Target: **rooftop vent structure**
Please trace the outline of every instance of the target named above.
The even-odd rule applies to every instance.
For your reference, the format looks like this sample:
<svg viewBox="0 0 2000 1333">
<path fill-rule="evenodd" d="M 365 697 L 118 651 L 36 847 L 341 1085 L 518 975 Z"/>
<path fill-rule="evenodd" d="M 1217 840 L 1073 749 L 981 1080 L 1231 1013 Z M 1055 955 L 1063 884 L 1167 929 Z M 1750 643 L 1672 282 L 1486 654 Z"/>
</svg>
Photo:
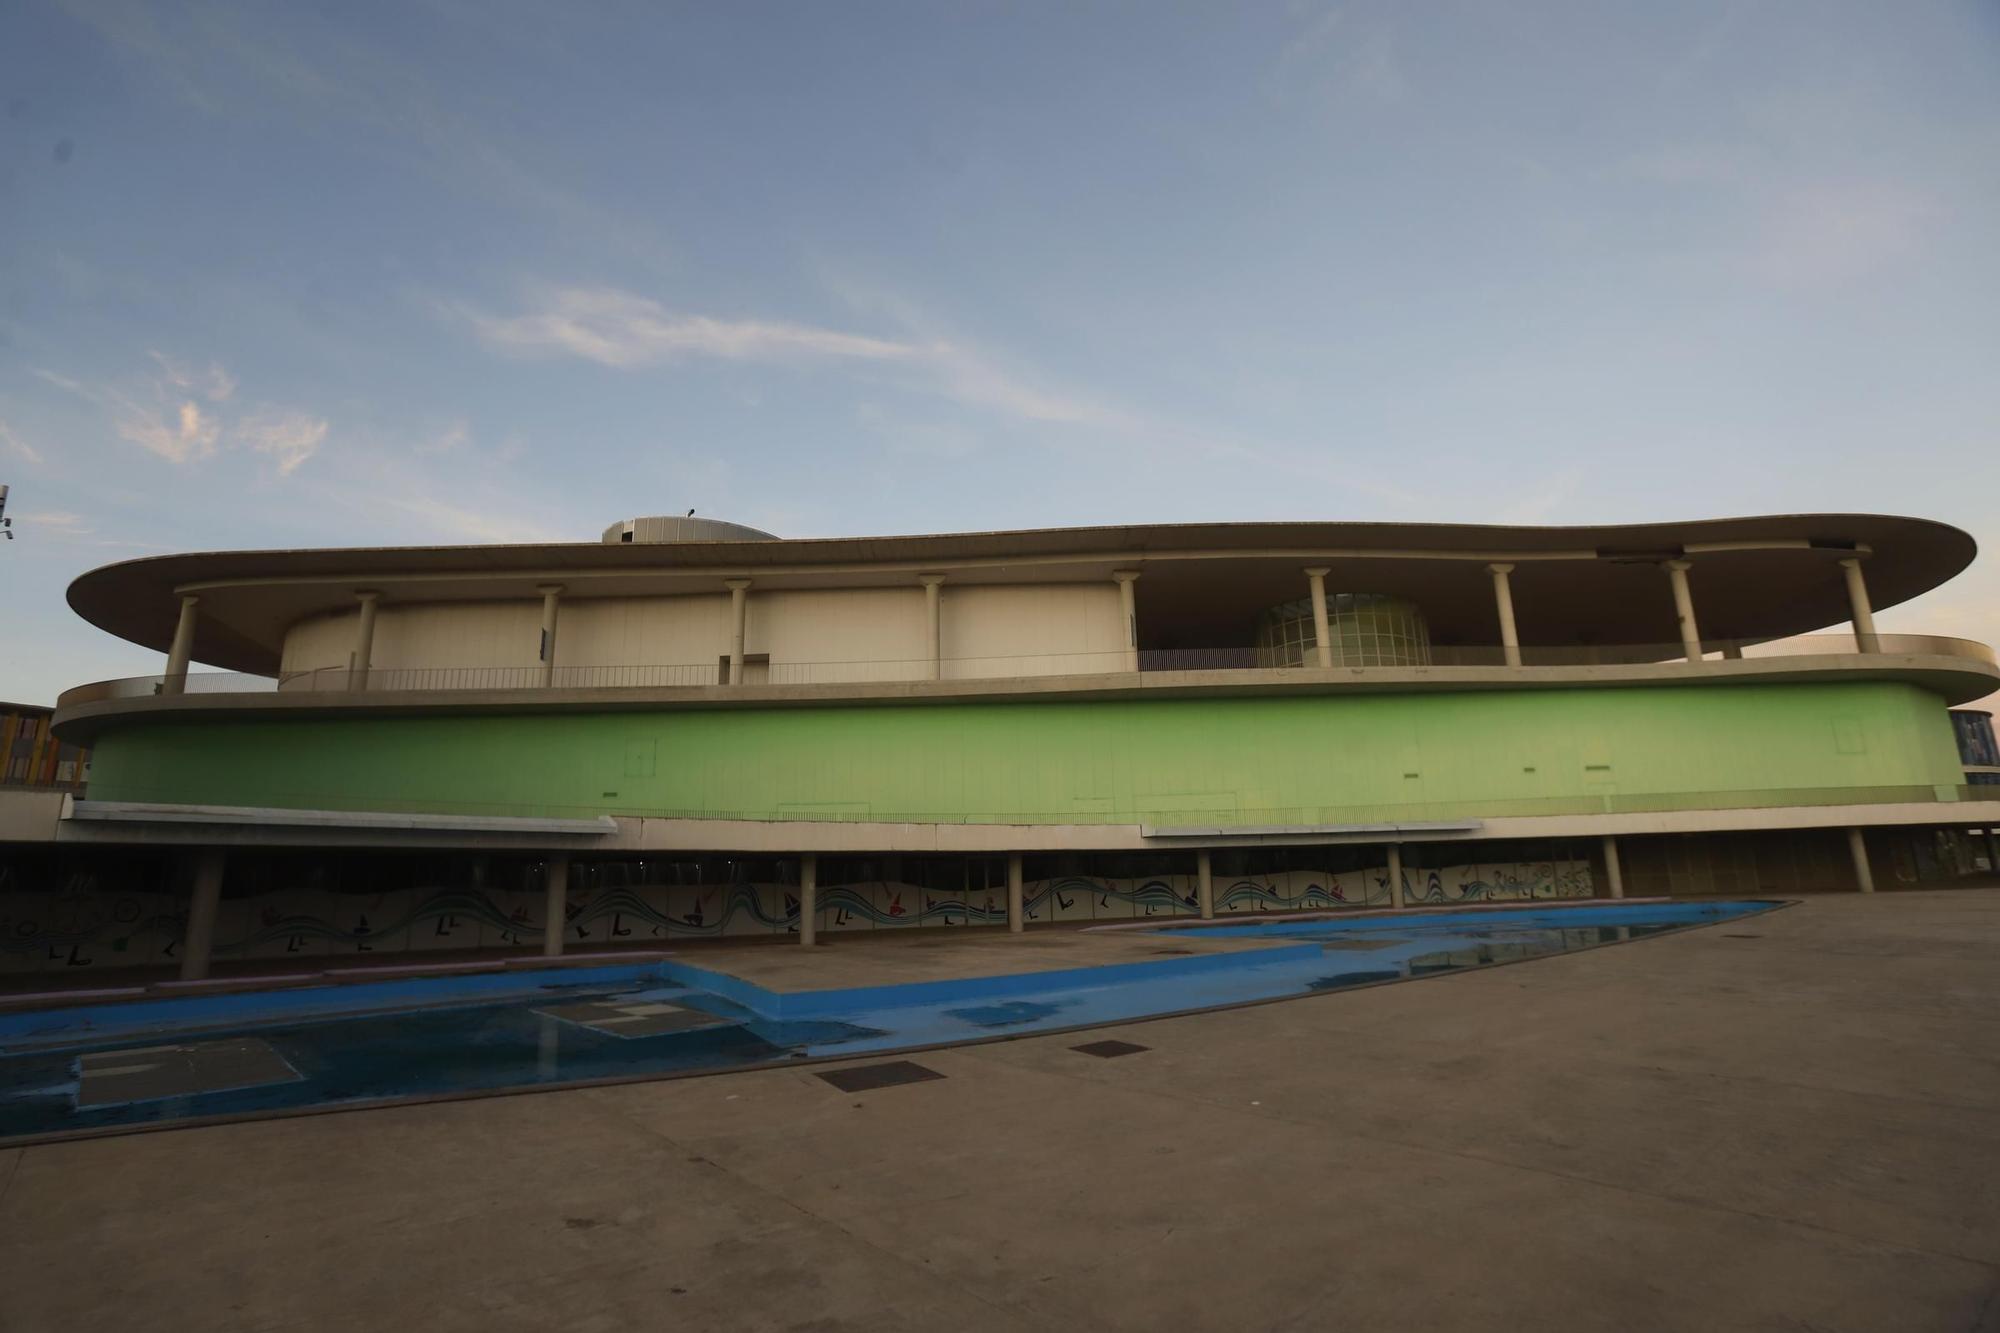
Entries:
<svg viewBox="0 0 2000 1333">
<path fill-rule="evenodd" d="M 774 534 L 746 526 L 710 518 L 690 516 L 648 516 L 621 521 L 605 528 L 601 541 L 606 544 L 637 544 L 778 540 Z"/>
</svg>

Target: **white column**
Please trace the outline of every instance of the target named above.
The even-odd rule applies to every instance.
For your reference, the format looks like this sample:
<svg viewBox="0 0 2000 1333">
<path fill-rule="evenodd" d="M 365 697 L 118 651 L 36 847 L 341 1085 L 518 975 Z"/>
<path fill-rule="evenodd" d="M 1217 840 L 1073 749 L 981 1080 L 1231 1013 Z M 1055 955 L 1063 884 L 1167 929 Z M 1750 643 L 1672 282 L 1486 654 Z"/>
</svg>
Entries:
<svg viewBox="0 0 2000 1333">
<path fill-rule="evenodd" d="M 1405 900 L 1403 890 L 1403 871 L 1400 845 L 1392 843 L 1387 845 L 1387 869 L 1391 895 L 1391 907 L 1398 910 L 1405 908 Z"/>
<path fill-rule="evenodd" d="M 1860 558 L 1845 558 L 1838 561 L 1843 570 L 1850 603 L 1853 628 L 1859 650 L 1864 653 L 1876 653 L 1882 651 L 1874 623 L 1871 605 Z"/>
<path fill-rule="evenodd" d="M 802 945 L 811 946 L 816 943 L 817 879 L 817 854 L 809 852 L 802 854 L 800 863 L 799 922 L 799 940 Z"/>
<path fill-rule="evenodd" d="M 170 647 L 162 689 L 163 694 L 176 695 L 184 693 L 196 623 L 199 597 L 195 595 L 182 595 L 177 625 Z"/>
<path fill-rule="evenodd" d="M 360 606 L 349 688 L 357 690 L 366 690 L 370 670 L 379 592 L 374 590 L 361 590 L 356 593 Z"/>
<path fill-rule="evenodd" d="M 225 867 L 225 852 L 218 848 L 204 849 L 197 854 L 195 874 L 179 974 L 181 981 L 201 980 L 208 976 L 214 929 Z"/>
<path fill-rule="evenodd" d="M 569 875 L 569 859 L 567 854 L 550 854 L 545 863 L 545 920 L 542 953 L 548 957 L 558 957 L 562 955 L 566 928 L 566 906 Z"/>
<path fill-rule="evenodd" d="M 1517 668 L 1522 663 L 1509 577 L 1514 565 L 1505 563 L 1494 563 L 1485 567 L 1492 577 L 1502 646 L 1506 665 Z"/>
<path fill-rule="evenodd" d="M 1617 837 L 1607 835 L 1602 838 L 1602 853 L 1606 868 L 1608 896 L 1614 899 L 1621 899 L 1625 896 Z"/>
<path fill-rule="evenodd" d="M 920 578 L 924 588 L 927 629 L 926 641 L 929 661 L 928 678 L 934 680 L 941 679 L 942 624 L 941 619 L 941 587 L 945 576 L 938 574 L 923 574 Z"/>
<path fill-rule="evenodd" d="M 1119 585 L 1124 634 L 1124 670 L 1134 672 L 1139 670 L 1139 654 L 1136 618 L 1136 598 L 1134 585 L 1140 571 L 1122 570 L 1113 572 L 1113 577 Z"/>
<path fill-rule="evenodd" d="M 1679 635 L 1684 653 L 1690 662 L 1699 661 L 1703 655 L 1702 643 L 1692 601 L 1687 573 L 1692 563 L 1682 558 L 1663 563 L 1670 581 L 1676 612 Z"/>
<path fill-rule="evenodd" d="M 1846 832 L 1858 890 L 1863 893 L 1874 893 L 1875 889 L 1864 834 L 1860 827 L 1849 827 Z"/>
<path fill-rule="evenodd" d="M 747 578 L 725 579 L 725 585 L 731 593 L 732 632 L 729 665 L 729 685 L 739 685 L 743 682 L 747 616 L 747 593 L 752 581 Z"/>
<path fill-rule="evenodd" d="M 1214 919 L 1214 902 L 1211 852 L 1207 849 L 1201 849 L 1196 852 L 1197 900 L 1199 914 L 1202 919 Z"/>
<path fill-rule="evenodd" d="M 564 585 L 541 585 L 537 590 L 543 598 L 541 637 L 541 685 L 545 687 L 552 684 L 556 658 L 558 620 L 560 600 Z"/>
<path fill-rule="evenodd" d="M 1308 568 L 1303 571 L 1308 577 L 1316 637 L 1317 665 L 1324 670 L 1333 666 L 1330 626 L 1325 587 L 1325 577 L 1331 571 L 1326 567 Z"/>
<path fill-rule="evenodd" d="M 1007 899 L 1008 925 L 1010 932 L 1021 933 L 1024 929 L 1024 913 L 1023 856 L 1019 853 L 1009 854 L 1007 868 Z"/>
</svg>

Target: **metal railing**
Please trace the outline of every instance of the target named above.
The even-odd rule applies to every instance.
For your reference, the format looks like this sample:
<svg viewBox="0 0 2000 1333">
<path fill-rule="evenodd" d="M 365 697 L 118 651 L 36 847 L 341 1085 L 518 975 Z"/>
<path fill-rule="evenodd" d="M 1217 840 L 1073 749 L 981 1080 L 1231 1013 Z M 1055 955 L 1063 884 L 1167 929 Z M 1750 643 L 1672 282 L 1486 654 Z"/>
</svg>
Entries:
<svg viewBox="0 0 2000 1333">
<path fill-rule="evenodd" d="M 330 667 L 272 677 L 237 673 L 188 673 L 179 693 L 200 694 L 507 691 L 539 689 L 689 689 L 727 684 L 727 666 L 714 662 L 669 664 L 578 666 L 470 666 L 352 669 Z M 798 662 L 745 661 L 744 684 L 785 686 L 1011 679 L 1128 672 L 1134 656 L 1123 649 L 1088 652 L 949 658 L 934 665 L 929 658 Z M 1286 662 L 1255 646 L 1143 649 L 1136 654 L 1138 670 L 1145 673 L 1227 671 L 1289 672 L 1318 667 L 1309 645 L 1305 661 Z M 1683 644 L 1521 645 L 1519 670 L 1688 664 Z M 1759 643 L 1705 640 L 1702 663 L 1859 653 L 1852 635 L 1823 635 Z M 1507 650 L 1497 645 L 1433 645 L 1422 662 L 1334 661 L 1341 673 L 1508 667 Z M 1994 667 L 1994 649 L 1970 640 L 1932 636 L 1879 635 L 1877 656 L 1948 658 Z M 63 692 L 58 708 L 169 693 L 165 675 L 98 681 Z"/>
</svg>

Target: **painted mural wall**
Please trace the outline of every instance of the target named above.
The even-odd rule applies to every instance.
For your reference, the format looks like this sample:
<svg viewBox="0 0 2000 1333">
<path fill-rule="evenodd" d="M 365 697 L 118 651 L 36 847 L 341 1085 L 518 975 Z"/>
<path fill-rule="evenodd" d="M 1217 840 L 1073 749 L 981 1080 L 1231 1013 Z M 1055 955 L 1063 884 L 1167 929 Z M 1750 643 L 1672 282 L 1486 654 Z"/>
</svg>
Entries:
<svg viewBox="0 0 2000 1333">
<path fill-rule="evenodd" d="M 408 888 L 375 894 L 302 887 L 222 899 L 213 951 L 219 960 L 298 960 L 540 947 L 546 898 L 541 892 L 466 884 Z M 54 888 L 0 884 L 0 973 L 67 972 L 78 969 L 176 966 L 186 923 L 186 897 L 167 892 L 123 891 L 81 874 Z M 800 900 L 793 885 L 740 883 L 708 885 L 616 885 L 573 889 L 563 925 L 566 947 L 647 947 L 698 939 L 796 933 Z M 818 929 L 833 932 L 933 927 L 1006 926 L 1005 886 L 943 891 L 897 880 L 822 885 L 818 905 Z M 1196 915 L 1195 878 L 1192 874 L 1139 878 L 1063 875 L 1024 884 L 1024 914 L 1029 922 L 1126 921 Z M 1592 896 L 1591 869 L 1586 861 L 1545 861 L 1405 870 L 1406 901 L 1440 903 Z M 1214 879 L 1217 916 L 1389 905 L 1386 870 L 1335 872 L 1295 871 Z"/>
</svg>

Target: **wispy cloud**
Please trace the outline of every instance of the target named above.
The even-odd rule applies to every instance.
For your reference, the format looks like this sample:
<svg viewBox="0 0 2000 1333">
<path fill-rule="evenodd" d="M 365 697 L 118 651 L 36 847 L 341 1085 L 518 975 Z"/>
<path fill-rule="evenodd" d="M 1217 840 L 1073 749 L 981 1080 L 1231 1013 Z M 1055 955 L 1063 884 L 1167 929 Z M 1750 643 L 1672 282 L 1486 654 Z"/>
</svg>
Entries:
<svg viewBox="0 0 2000 1333">
<path fill-rule="evenodd" d="M 85 516 L 71 511 L 41 510 L 23 512 L 16 517 L 16 522 L 24 538 L 30 540 L 47 540 L 66 545 L 131 550 L 158 550 L 162 548 L 154 544 L 99 536 L 93 522 Z"/>
<path fill-rule="evenodd" d="M 19 515 L 16 521 L 26 528 L 40 530 L 57 536 L 80 537 L 92 535 L 94 530 L 83 516 L 68 511 L 30 511 Z"/>
<path fill-rule="evenodd" d="M 1409 93 L 1409 81 L 1397 52 L 1390 11 L 1361 17 L 1342 4 L 1302 15 L 1302 23 L 1281 46 L 1269 76 L 1269 86 L 1282 97 L 1298 89 L 1316 89 L 1334 93 L 1345 99 L 1387 105 L 1403 102 Z"/>
<path fill-rule="evenodd" d="M 40 466 L 45 461 L 42 455 L 24 440 L 4 421 L 0 419 L 0 447 L 4 447 L 7 452 L 27 463 Z"/>
<path fill-rule="evenodd" d="M 421 455 L 430 454 L 456 453 L 464 449 L 471 443 L 472 435 L 470 424 L 462 419 L 450 423 L 430 437 L 419 440 L 414 446 L 415 452 Z"/>
<path fill-rule="evenodd" d="M 119 400 L 114 428 L 120 437 L 174 463 L 184 464 L 212 456 L 221 427 L 212 416 L 205 415 L 194 401 L 185 401 L 165 409 L 141 406 L 128 400 Z"/>
<path fill-rule="evenodd" d="M 71 17 L 111 44 L 135 55 L 146 74 L 186 104 L 213 116 L 293 114 L 307 133 L 336 137 L 348 150 L 370 140 L 378 151 L 433 173 L 444 173 L 501 204 L 533 210 L 569 239 L 588 237 L 593 246 L 628 255 L 657 271 L 670 271 L 678 259 L 657 218 L 608 208 L 574 188 L 561 160 L 533 161 L 519 135 L 497 135 L 450 99 L 435 67 L 410 45 L 362 38 L 335 17 L 314 20 L 303 11 L 264 11 L 200 4 L 169 11 L 139 0 L 60 0 Z M 538 26 L 531 36 L 497 24 L 488 38 L 534 46 L 533 57 L 546 68 L 568 58 L 580 78 L 588 74 L 582 58 L 563 50 Z"/>
<path fill-rule="evenodd" d="M 181 390 L 195 393 L 214 402 L 227 401 L 235 392 L 237 381 L 218 363 L 213 362 L 204 370 L 193 370 L 158 351 L 151 351 L 147 354 L 159 368 L 159 381 L 164 385 Z"/>
<path fill-rule="evenodd" d="M 1777 192 L 1765 205 L 1758 265 L 1767 276 L 1783 284 L 1812 286 L 1837 283 L 1868 275 L 1920 250 L 1924 234 L 1939 211 L 1936 201 L 1924 192 L 1890 179 L 1807 183 Z"/>
<path fill-rule="evenodd" d="M 489 316 L 473 310 L 463 311 L 479 335 L 494 346 L 529 353 L 563 353 L 617 368 L 631 368 L 696 357 L 742 360 L 822 358 L 898 361 L 919 358 L 921 349 L 888 340 L 789 323 L 754 320 L 727 320 L 668 312 L 659 302 L 616 290 L 571 288 L 558 291 L 543 309 L 516 316 Z"/>
<path fill-rule="evenodd" d="M 280 474 L 288 476 L 312 456 L 326 437 L 330 428 L 328 421 L 297 411 L 263 410 L 237 423 L 232 432 L 232 438 L 241 442 L 254 451 L 274 458 Z"/>
<path fill-rule="evenodd" d="M 768 362 L 841 362 L 895 369 L 917 376 L 933 390 L 959 402 L 1035 422 L 1103 426 L 1131 425 L 1131 417 L 1087 398 L 1035 384 L 968 344 L 944 339 L 892 338 L 783 321 L 720 318 L 672 311 L 653 299 L 614 289 L 570 288 L 556 290 L 538 309 L 515 315 L 495 315 L 462 305 L 450 308 L 490 345 L 515 354 L 569 356 L 620 369 L 638 369 L 696 359 Z"/>
<path fill-rule="evenodd" d="M 1726 259 L 1746 275 L 1774 286 L 1798 288 L 1832 287 L 1875 274 L 1921 252 L 1930 229 L 1948 212 L 1936 193 L 1894 176 L 1829 172 L 1791 152 L 1754 139 L 1737 142 L 1696 142 L 1666 145 L 1631 157 L 1623 165 L 1624 175 L 1669 189 L 1707 192 L 1730 214 Z"/>
<path fill-rule="evenodd" d="M 91 384 L 41 368 L 33 373 L 43 381 L 97 405 L 107 413 L 114 434 L 175 465 L 195 464 L 214 456 L 222 446 L 240 447 L 272 459 L 280 475 L 288 476 L 314 455 L 330 431 L 330 422 L 300 410 L 261 404 L 232 417 L 224 415 L 239 386 L 235 377 L 216 361 L 198 371 L 156 350 L 148 354 L 156 370 L 113 383 Z"/>
<path fill-rule="evenodd" d="M 456 506 L 420 495 L 385 494 L 379 498 L 382 504 L 422 520 L 432 528 L 475 542 L 512 543 L 547 543 L 575 540 L 576 533 L 559 533 L 533 520 Z"/>
</svg>

